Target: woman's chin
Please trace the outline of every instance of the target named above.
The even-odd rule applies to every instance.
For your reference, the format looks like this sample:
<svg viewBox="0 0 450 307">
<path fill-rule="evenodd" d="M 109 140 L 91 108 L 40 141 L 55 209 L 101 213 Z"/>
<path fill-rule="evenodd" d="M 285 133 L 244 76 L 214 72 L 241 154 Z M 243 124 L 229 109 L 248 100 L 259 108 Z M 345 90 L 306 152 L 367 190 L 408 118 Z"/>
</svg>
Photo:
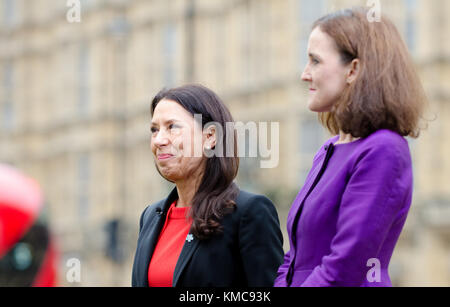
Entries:
<svg viewBox="0 0 450 307">
<path fill-rule="evenodd" d="M 321 110 L 318 105 L 313 102 L 315 101 L 310 101 L 312 102 L 308 102 L 308 109 L 313 112 L 321 112 Z"/>
<path fill-rule="evenodd" d="M 176 182 L 177 178 L 177 176 L 176 176 L 172 173 L 166 172 L 168 173 L 160 172 L 161 176 L 168 181 L 172 182 L 172 183 Z"/>
<path fill-rule="evenodd" d="M 332 107 L 327 105 L 325 106 L 324 106 L 321 104 L 314 101 L 308 101 L 308 109 L 313 112 L 320 113 L 330 112 L 331 108 Z"/>
<path fill-rule="evenodd" d="M 171 182 L 172 182 L 176 181 L 177 175 L 175 171 L 174 173 L 174 168 L 169 166 L 165 165 L 156 164 L 156 168 L 160 175 L 165 179 Z"/>
</svg>

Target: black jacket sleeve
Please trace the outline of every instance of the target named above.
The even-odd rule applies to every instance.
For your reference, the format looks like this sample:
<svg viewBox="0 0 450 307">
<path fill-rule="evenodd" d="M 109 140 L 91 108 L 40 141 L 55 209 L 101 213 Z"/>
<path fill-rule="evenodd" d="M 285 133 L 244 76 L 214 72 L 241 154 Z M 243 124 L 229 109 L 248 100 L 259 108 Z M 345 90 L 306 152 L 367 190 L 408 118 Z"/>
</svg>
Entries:
<svg viewBox="0 0 450 307">
<path fill-rule="evenodd" d="M 255 287 L 272 287 L 277 274 L 278 267 L 283 263 L 283 238 L 281 233 L 277 211 L 272 203 L 267 197 L 260 195 L 256 195 L 248 199 L 243 208 L 242 216 L 240 220 L 239 231 L 239 246 L 244 270 L 247 278 L 248 286 Z"/>
</svg>

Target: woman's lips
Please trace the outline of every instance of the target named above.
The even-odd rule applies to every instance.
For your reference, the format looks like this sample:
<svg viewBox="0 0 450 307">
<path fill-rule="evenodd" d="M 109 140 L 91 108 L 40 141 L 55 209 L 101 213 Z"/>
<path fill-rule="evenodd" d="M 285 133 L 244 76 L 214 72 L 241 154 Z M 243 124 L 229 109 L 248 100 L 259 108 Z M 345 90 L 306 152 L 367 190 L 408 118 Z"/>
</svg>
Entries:
<svg viewBox="0 0 450 307">
<path fill-rule="evenodd" d="M 174 156 L 171 154 L 160 154 L 157 156 L 158 160 L 166 160 Z"/>
<path fill-rule="evenodd" d="M 308 90 L 312 91 L 316 91 L 316 89 L 311 88 Z"/>
</svg>

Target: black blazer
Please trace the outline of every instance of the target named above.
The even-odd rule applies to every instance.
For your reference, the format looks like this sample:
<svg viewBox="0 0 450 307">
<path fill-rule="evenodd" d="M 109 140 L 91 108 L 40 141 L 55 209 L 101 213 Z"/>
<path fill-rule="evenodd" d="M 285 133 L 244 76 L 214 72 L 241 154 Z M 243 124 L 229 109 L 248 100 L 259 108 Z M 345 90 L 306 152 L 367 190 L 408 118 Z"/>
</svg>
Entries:
<svg viewBox="0 0 450 307">
<path fill-rule="evenodd" d="M 174 271 L 173 282 L 173 287 L 272 287 L 279 267 L 283 261 L 283 240 L 277 212 L 271 201 L 264 196 L 252 194 L 244 191 L 240 191 L 235 201 L 237 205 L 233 213 L 227 215 L 222 219 L 223 232 L 205 241 L 201 241 L 196 238 L 190 242 L 185 242 Z M 164 224 L 167 212 L 170 206 L 178 197 L 176 187 L 167 198 L 149 206 L 144 211 L 140 219 L 140 229 L 132 274 L 132 287 L 148 287 L 148 267 L 161 230 Z"/>
</svg>

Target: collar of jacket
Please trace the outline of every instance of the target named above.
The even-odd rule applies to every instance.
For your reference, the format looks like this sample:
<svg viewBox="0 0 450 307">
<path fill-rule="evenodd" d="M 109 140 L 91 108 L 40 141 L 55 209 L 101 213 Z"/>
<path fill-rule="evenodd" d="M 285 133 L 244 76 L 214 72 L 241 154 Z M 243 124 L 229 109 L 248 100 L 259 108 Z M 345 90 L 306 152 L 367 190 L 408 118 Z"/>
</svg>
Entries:
<svg viewBox="0 0 450 307">
<path fill-rule="evenodd" d="M 178 199 L 178 195 L 176 186 L 171 192 L 167 198 L 156 204 L 152 210 L 147 210 L 144 212 L 143 223 L 140 238 L 139 247 L 136 253 L 137 265 L 137 271 L 139 283 L 144 286 L 148 286 L 148 267 L 158 239 L 166 218 L 168 210 L 173 202 Z M 177 286 L 183 271 L 190 259 L 197 249 L 199 245 L 199 240 L 195 238 L 190 242 L 185 241 L 174 271 L 172 287 Z"/>
</svg>

